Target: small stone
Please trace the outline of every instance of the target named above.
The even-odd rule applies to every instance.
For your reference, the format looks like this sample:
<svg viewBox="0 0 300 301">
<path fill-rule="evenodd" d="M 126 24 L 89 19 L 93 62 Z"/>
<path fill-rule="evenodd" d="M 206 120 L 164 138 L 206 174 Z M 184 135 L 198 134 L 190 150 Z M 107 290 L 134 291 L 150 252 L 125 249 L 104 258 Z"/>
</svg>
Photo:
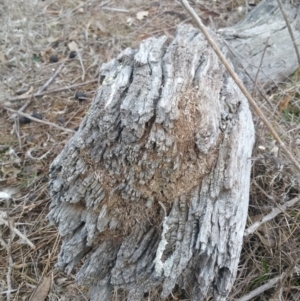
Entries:
<svg viewBox="0 0 300 301">
<path fill-rule="evenodd" d="M 57 119 L 57 121 L 61 123 L 62 124 L 66 123 L 64 122 L 66 121 L 64 116 L 59 116 Z"/>
<path fill-rule="evenodd" d="M 16 92 L 16 96 L 17 94 L 18 96 L 23 94 L 27 92 L 29 90 L 27 89 L 28 90 L 23 89 L 25 90 L 20 90 Z"/>
<path fill-rule="evenodd" d="M 76 57 L 77 53 L 76 51 L 70 51 L 69 56 L 70 59 L 72 59 Z"/>
<path fill-rule="evenodd" d="M 31 118 L 30 120 L 29 118 L 24 116 L 20 116 L 19 119 L 19 123 L 22 124 L 27 124 L 31 122 Z"/>
<path fill-rule="evenodd" d="M 53 41 L 51 44 L 52 49 L 53 48 L 57 48 L 59 45 L 59 40 L 55 40 L 57 41 Z"/>
<path fill-rule="evenodd" d="M 75 99 L 80 100 L 78 101 L 83 101 L 87 99 L 87 97 L 85 93 L 83 92 L 77 91 L 75 94 Z"/>
<path fill-rule="evenodd" d="M 43 119 L 42 115 L 36 112 L 33 112 L 33 114 L 31 116 L 38 119 L 42 120 Z"/>
<path fill-rule="evenodd" d="M 55 63 L 59 61 L 57 60 L 59 60 L 57 55 L 56 54 L 52 54 L 54 55 L 51 55 L 49 59 L 50 63 Z"/>
</svg>

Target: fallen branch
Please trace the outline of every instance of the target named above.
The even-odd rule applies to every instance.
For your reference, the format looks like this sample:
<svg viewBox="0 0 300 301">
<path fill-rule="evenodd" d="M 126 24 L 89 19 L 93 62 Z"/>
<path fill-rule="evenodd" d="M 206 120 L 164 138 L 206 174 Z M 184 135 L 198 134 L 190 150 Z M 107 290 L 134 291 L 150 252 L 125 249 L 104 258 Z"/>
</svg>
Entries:
<svg viewBox="0 0 300 301">
<path fill-rule="evenodd" d="M 244 237 L 245 237 L 255 232 L 255 230 L 261 226 L 263 224 L 271 220 L 277 216 L 279 214 L 285 211 L 289 208 L 295 205 L 300 199 L 300 198 L 295 198 L 287 202 L 283 205 L 278 205 L 278 208 L 274 208 L 270 213 L 265 216 L 259 221 L 257 221 L 250 226 L 250 227 L 246 229 L 244 233 Z"/>
<path fill-rule="evenodd" d="M 208 32 L 200 19 L 194 10 L 189 4 L 186 0 L 180 0 L 180 2 L 190 15 L 197 24 L 198 27 L 203 34 L 207 40 L 209 44 L 215 52 L 226 69 L 249 102 L 251 106 L 254 111 L 261 119 L 279 145 L 289 158 L 297 170 L 300 172 L 300 166 L 298 162 L 286 146 L 279 136 L 276 131 L 271 124 L 250 94 L 231 66 L 229 62 L 222 53 L 218 46 Z"/>
<path fill-rule="evenodd" d="M 20 112 L 4 106 L 0 106 L 0 108 L 2 108 L 6 110 L 17 114 L 22 116 L 26 117 L 31 120 L 44 124 L 54 127 L 63 131 L 68 132 L 74 133 L 75 131 L 73 130 L 61 127 L 53 123 L 47 121 L 32 117 L 31 115 Z"/>
<path fill-rule="evenodd" d="M 250 300 L 255 297 L 259 295 L 265 291 L 271 288 L 284 278 L 285 274 L 283 272 L 281 276 L 278 276 L 268 281 L 268 282 L 261 286 L 255 289 L 246 295 L 245 295 L 242 297 L 234 300 L 237 301 L 246 301 Z"/>
</svg>

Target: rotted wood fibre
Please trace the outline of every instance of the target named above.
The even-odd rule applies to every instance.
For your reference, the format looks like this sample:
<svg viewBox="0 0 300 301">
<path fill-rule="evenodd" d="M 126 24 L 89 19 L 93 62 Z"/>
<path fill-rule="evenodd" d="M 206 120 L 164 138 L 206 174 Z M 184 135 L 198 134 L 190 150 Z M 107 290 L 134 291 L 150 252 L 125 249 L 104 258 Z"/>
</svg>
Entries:
<svg viewBox="0 0 300 301">
<path fill-rule="evenodd" d="M 162 298 L 168 296 L 177 285 L 185 290 L 192 300 L 203 300 L 208 294 L 213 294 L 215 300 L 226 300 L 235 279 L 240 254 L 248 207 L 251 150 L 254 142 L 254 129 L 251 115 L 247 102 L 199 31 L 188 25 L 179 26 L 174 41 L 168 41 L 165 36 L 144 40 L 138 50 L 126 49 L 117 58 L 102 66 L 101 71 L 102 84 L 97 91 L 92 104 L 78 131 L 51 165 L 51 176 L 50 189 L 52 202 L 50 207 L 49 220 L 58 227 L 63 240 L 57 266 L 69 272 L 84 258 L 84 263 L 77 274 L 77 281 L 90 287 L 91 300 L 109 300 L 114 289 L 123 289 L 128 292 L 127 300 L 134 301 L 143 300 L 144 294 L 154 289 L 160 289 Z"/>
</svg>

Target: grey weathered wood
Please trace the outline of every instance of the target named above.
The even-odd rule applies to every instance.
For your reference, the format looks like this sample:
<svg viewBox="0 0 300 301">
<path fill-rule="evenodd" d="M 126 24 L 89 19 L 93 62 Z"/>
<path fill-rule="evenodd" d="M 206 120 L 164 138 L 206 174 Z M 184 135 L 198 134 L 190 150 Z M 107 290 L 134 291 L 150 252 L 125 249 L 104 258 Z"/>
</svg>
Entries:
<svg viewBox="0 0 300 301">
<path fill-rule="evenodd" d="M 63 240 L 57 266 L 69 272 L 84 258 L 84 263 L 77 274 L 78 281 L 90 287 L 92 300 L 109 300 L 112 290 L 120 288 L 128 292 L 127 300 L 138 301 L 151 289 L 160 288 L 162 297 L 168 296 L 176 285 L 186 290 L 192 300 L 202 300 L 211 293 L 217 301 L 226 300 L 235 279 L 240 254 L 248 207 L 251 150 L 254 142 L 254 129 L 251 115 L 247 102 L 199 31 L 187 25 L 179 27 L 174 40 L 169 44 L 166 37 L 152 38 L 143 41 L 138 50 L 125 49 L 117 58 L 102 66 L 101 71 L 102 84 L 96 94 L 90 109 L 77 132 L 51 166 L 50 192 L 52 200 L 48 217 L 58 228 Z M 234 47 L 234 40 L 228 40 L 229 47 Z"/>
<path fill-rule="evenodd" d="M 123 288 L 129 291 L 128 300 L 141 300 L 145 292 L 162 284 L 162 297 L 169 296 L 176 283 L 190 291 L 193 300 L 201 300 L 213 286 L 217 300 L 223 300 L 229 292 L 234 280 L 241 247 L 247 212 L 251 153 L 254 137 L 254 132 L 251 115 L 246 101 L 200 33 L 189 26 L 181 26 L 174 40 L 168 47 L 166 37 L 154 38 L 143 41 L 138 51 L 126 50 L 117 58 L 102 67 L 102 74 L 105 78 L 97 93 L 90 109 L 77 132 L 51 166 L 51 182 L 50 186 L 52 201 L 49 219 L 57 225 L 63 238 L 63 244 L 57 265 L 69 272 L 85 254 L 85 262 L 77 275 L 80 282 L 90 286 L 93 294 L 103 300 L 109 296 L 109 290 L 113 288 Z"/>
<path fill-rule="evenodd" d="M 289 75 L 299 68 L 297 56 L 289 33 L 286 24 L 276 0 L 264 0 L 242 20 L 237 24 L 231 27 L 223 28 L 218 31 L 230 48 L 229 55 L 235 63 L 236 66 L 247 71 L 251 78 L 245 75 L 244 84 L 252 91 L 254 81 L 257 75 L 257 83 L 265 88 L 276 85 L 281 82 L 286 81 Z M 295 1 L 284 1 L 284 9 L 286 13 L 295 37 L 296 44 L 300 47 L 300 21 L 299 2 Z"/>
</svg>

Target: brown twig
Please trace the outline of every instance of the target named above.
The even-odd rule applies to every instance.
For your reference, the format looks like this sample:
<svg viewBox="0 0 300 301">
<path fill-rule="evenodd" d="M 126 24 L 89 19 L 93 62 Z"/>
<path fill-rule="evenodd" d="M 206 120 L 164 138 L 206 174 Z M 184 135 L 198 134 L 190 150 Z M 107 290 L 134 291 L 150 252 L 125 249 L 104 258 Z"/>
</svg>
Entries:
<svg viewBox="0 0 300 301">
<path fill-rule="evenodd" d="M 70 89 L 73 89 L 84 85 L 88 85 L 89 84 L 98 82 L 98 79 L 93 79 L 95 80 L 92 80 L 81 83 L 68 86 L 56 89 L 45 91 L 39 94 L 37 93 L 33 94 L 34 97 L 43 96 L 48 94 L 55 93 L 63 91 Z M 14 101 L 26 99 L 32 97 L 32 95 L 20 95 L 22 96 L 12 97 L 14 98 L 9 98 L 8 101 Z"/>
<path fill-rule="evenodd" d="M 2 108 L 6 110 L 11 112 L 16 113 L 19 115 L 26 117 L 31 120 L 44 124 L 54 127 L 63 131 L 70 132 L 74 133 L 75 131 L 73 130 L 61 127 L 53 123 L 47 121 L 32 117 L 31 115 L 19 112 L 10 108 L 8 108 L 4 106 L 0 106 L 0 108 Z"/>
<path fill-rule="evenodd" d="M 217 45 L 208 32 L 200 19 L 194 10 L 189 4 L 186 0 L 179 0 L 182 5 L 192 17 L 197 24 L 200 30 L 207 40 L 209 44 L 213 49 L 226 69 L 242 92 L 248 100 L 251 106 L 254 111 L 261 119 L 269 130 L 272 135 L 289 158 L 299 172 L 300 172 L 300 165 L 286 146 L 277 133 L 271 124 L 250 94 L 245 87 L 234 71 L 225 57 L 222 53 Z"/>
<path fill-rule="evenodd" d="M 281 0 L 277 0 L 278 5 L 282 14 L 288 29 L 290 35 L 294 46 L 298 61 L 299 66 L 300 64 L 300 56 L 298 47 L 295 41 L 295 39 L 292 28 L 291 27 L 290 23 L 286 14 L 282 3 Z"/>
</svg>

